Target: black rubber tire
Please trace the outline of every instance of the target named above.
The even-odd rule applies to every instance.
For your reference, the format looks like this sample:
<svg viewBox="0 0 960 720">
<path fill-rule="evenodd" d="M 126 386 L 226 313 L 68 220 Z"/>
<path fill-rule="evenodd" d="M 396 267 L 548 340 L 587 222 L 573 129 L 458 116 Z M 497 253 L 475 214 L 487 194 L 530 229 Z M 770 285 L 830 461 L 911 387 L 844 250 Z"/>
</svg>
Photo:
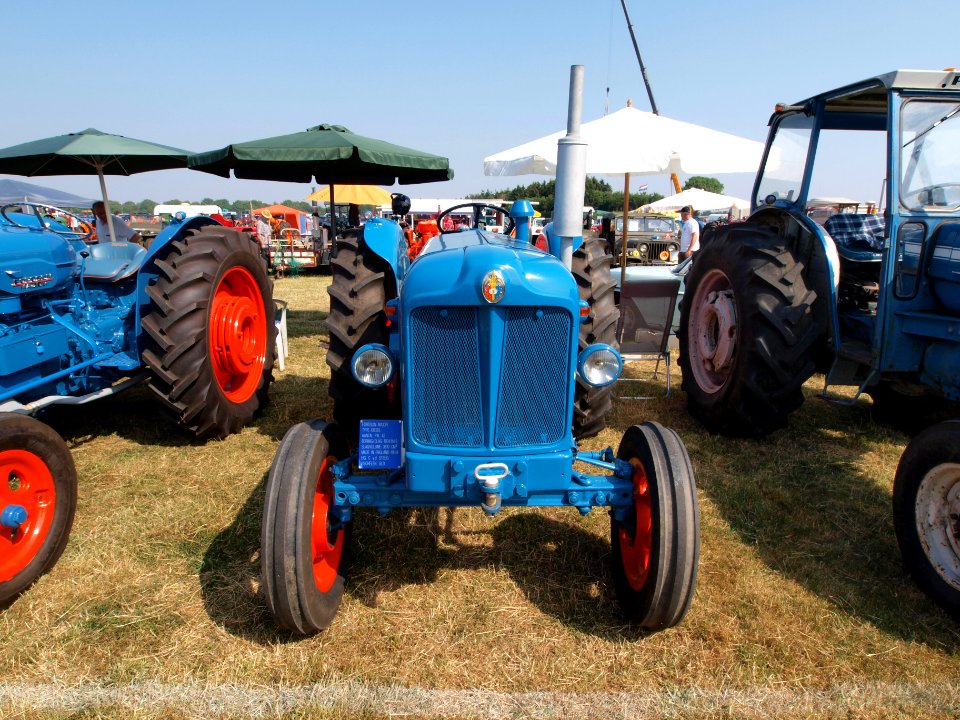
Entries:
<svg viewBox="0 0 960 720">
<path fill-rule="evenodd" d="M 612 257 L 605 252 L 602 240 L 598 238 L 584 238 L 584 244 L 573 254 L 572 272 L 578 286 L 580 297 L 590 305 L 590 318 L 579 326 L 579 352 L 594 343 L 604 343 L 616 347 L 616 327 L 619 315 L 614 296 L 615 281 L 611 273 Z M 604 429 L 606 416 L 612 408 L 612 385 L 601 388 L 590 386 L 577 375 L 574 403 L 573 426 L 573 436 L 578 439 L 594 436 Z"/>
<path fill-rule="evenodd" d="M 356 439 L 360 419 L 396 419 L 400 417 L 399 389 L 388 386 L 376 389 L 367 388 L 356 381 L 350 368 L 355 350 L 368 343 L 388 344 L 388 331 L 385 307 L 387 300 L 396 297 L 396 283 L 389 265 L 366 245 L 361 233 L 351 232 L 337 240 L 336 252 L 331 260 L 330 311 L 326 320 L 329 337 L 327 360 L 331 374 L 329 393 L 334 402 L 334 419 L 352 439 Z"/>
<path fill-rule="evenodd" d="M 685 446 L 674 431 L 653 421 L 629 427 L 622 438 L 617 454 L 618 459 L 639 462 L 647 479 L 652 525 L 648 573 L 641 587 L 634 587 L 628 577 L 621 543 L 630 541 L 636 533 L 634 511 L 622 525 L 611 513 L 612 574 L 618 601 L 625 616 L 630 623 L 651 631 L 672 627 L 682 620 L 692 601 L 696 585 L 700 546 L 699 512 L 694 474 Z"/>
<path fill-rule="evenodd" d="M 678 335 L 683 383 L 691 413 L 713 432 L 742 437 L 759 437 L 785 426 L 789 415 L 803 403 L 802 384 L 815 372 L 814 349 L 823 333 L 812 312 L 817 295 L 807 284 L 804 265 L 771 227 L 741 223 L 717 229 L 712 240 L 698 252 L 687 276 Z M 700 346 L 692 347 L 699 331 L 702 337 L 714 331 L 704 319 L 707 287 L 697 296 L 705 276 L 712 282 L 729 283 L 736 320 L 732 357 L 725 373 L 717 373 L 719 380 L 704 381 L 703 362 L 691 357 L 691 349 L 700 358 Z"/>
<path fill-rule="evenodd" d="M 173 241 L 155 261 L 159 272 L 158 280 L 146 288 L 152 306 L 141 322 L 146 335 L 142 358 L 152 374 L 150 387 L 179 425 L 198 438 L 225 437 L 242 429 L 267 402 L 274 361 L 276 330 L 274 319 L 273 286 L 257 243 L 251 235 L 217 225 L 189 231 L 184 238 Z M 252 393 L 242 401 L 231 401 L 219 384 L 210 350 L 211 318 L 214 297 L 223 277 L 234 268 L 243 268 L 252 275 L 262 302 L 262 318 L 265 322 L 262 372 Z"/>
<path fill-rule="evenodd" d="M 348 453 L 346 440 L 335 426 L 314 420 L 295 425 L 288 430 L 276 453 L 267 482 L 261 529 L 261 575 L 263 592 L 268 607 L 278 626 L 299 634 L 311 634 L 325 629 L 332 621 L 342 600 L 346 570 L 349 564 L 350 524 L 328 533 L 334 543 L 338 533 L 343 533 L 343 548 L 332 584 L 326 591 L 320 591 L 314 579 L 311 528 L 314 511 L 314 493 L 320 480 L 321 466 L 327 458 L 344 459 Z"/>
<path fill-rule="evenodd" d="M 896 536 L 906 570 L 932 599 L 955 618 L 960 619 L 960 421 L 948 421 L 931 426 L 916 436 L 907 446 L 898 465 L 893 486 L 893 514 Z M 918 513 L 928 521 L 922 529 Z M 942 492 L 934 489 L 939 481 Z"/>
<path fill-rule="evenodd" d="M 77 501 L 77 477 L 73 458 L 63 439 L 50 427 L 32 417 L 4 412 L 0 417 L 0 453 L 11 451 L 25 451 L 31 453 L 42 461 L 52 478 L 55 495 L 52 519 L 44 541 L 24 567 L 9 578 L 0 582 L 0 608 L 5 607 L 42 575 L 51 569 L 60 557 L 67 543 L 75 513 Z M 17 505 L 17 492 L 30 489 L 24 484 L 17 490 L 10 487 L 11 477 L 0 477 L 0 511 L 5 505 L 5 500 Z M 0 527 L 0 550 L 7 554 L 15 542 L 8 528 Z M 18 537 L 26 538 L 32 529 L 30 517 L 19 530 Z"/>
</svg>

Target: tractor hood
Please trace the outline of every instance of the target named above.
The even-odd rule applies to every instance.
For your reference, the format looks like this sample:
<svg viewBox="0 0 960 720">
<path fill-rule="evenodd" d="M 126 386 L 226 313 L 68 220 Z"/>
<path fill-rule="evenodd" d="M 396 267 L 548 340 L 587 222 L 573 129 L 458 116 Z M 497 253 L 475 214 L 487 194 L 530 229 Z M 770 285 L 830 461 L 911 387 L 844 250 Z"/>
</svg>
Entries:
<svg viewBox="0 0 960 720">
<path fill-rule="evenodd" d="M 519 242 L 508 237 L 478 230 L 443 234 L 431 239 L 417 260 L 409 266 L 401 291 L 401 306 L 405 313 L 412 310 L 411 302 L 418 306 L 442 304 L 459 305 L 537 306 L 544 305 L 564 307 L 576 317 L 579 312 L 579 294 L 572 275 L 557 258 L 525 242 Z"/>
<path fill-rule="evenodd" d="M 8 307 L 4 302 L 10 296 L 20 296 L 41 291 L 46 293 L 71 281 L 78 264 L 78 255 L 71 242 L 56 234 L 37 228 L 16 227 L 0 222 L 0 296 L 1 312 L 18 312 L 20 303 L 14 299 Z M 30 216 L 10 213 L 14 220 L 25 225 L 36 220 Z"/>
</svg>

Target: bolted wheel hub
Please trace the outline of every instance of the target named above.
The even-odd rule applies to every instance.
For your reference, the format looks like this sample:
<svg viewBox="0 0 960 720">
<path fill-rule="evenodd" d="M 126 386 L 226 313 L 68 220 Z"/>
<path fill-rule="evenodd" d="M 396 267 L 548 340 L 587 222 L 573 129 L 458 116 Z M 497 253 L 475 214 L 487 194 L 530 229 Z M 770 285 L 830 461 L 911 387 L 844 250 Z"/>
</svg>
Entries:
<svg viewBox="0 0 960 720">
<path fill-rule="evenodd" d="M 738 333 L 737 314 L 735 297 L 728 278 L 721 270 L 713 269 L 706 273 L 698 286 L 693 302 L 689 331 L 690 342 L 689 349 L 691 366 L 698 385 L 704 392 L 715 393 L 723 387 L 734 364 Z"/>
<path fill-rule="evenodd" d="M 262 294 L 251 273 L 243 267 L 232 267 L 222 278 L 214 294 L 210 317 L 210 341 L 211 357 L 218 385 L 227 397 L 233 402 L 243 402 L 253 395 L 260 380 L 265 362 L 267 335 L 267 320 L 264 316 Z"/>
<path fill-rule="evenodd" d="M 925 553 L 936 571 L 949 583 L 960 590 L 960 465 L 952 463 L 943 463 L 932 468 L 921 481 L 916 500 L 915 516 L 918 535 Z"/>
</svg>

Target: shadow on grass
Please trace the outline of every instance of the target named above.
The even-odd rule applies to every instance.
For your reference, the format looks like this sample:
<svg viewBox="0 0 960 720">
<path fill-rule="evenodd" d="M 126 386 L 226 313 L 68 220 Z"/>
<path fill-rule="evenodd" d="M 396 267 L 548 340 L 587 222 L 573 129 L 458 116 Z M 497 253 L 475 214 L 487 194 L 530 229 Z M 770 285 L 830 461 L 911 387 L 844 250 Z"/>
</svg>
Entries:
<svg viewBox="0 0 960 720">
<path fill-rule="evenodd" d="M 614 640 L 635 639 L 642 634 L 625 627 L 608 582 L 609 543 L 580 528 L 545 517 L 532 510 L 511 514 L 488 531 L 453 530 L 454 509 L 446 508 L 398 509 L 381 519 L 372 511 L 362 510 L 355 516 L 346 594 L 375 609 L 380 595 L 411 585 L 425 585 L 436 581 L 442 570 L 504 568 L 533 605 L 579 631 Z M 302 638 L 275 628 L 259 590 L 259 540 L 265 477 L 232 522 L 214 538 L 204 555 L 199 575 L 204 605 L 210 619 L 232 634 L 260 644 L 296 641 Z M 463 542 L 472 534 L 491 537 L 493 546 Z"/>
<path fill-rule="evenodd" d="M 956 651 L 960 646 L 960 635 L 955 624 L 917 588 L 904 571 L 893 528 L 891 490 L 878 477 L 892 476 L 889 458 L 896 464 L 903 437 L 870 421 L 868 407 L 839 408 L 810 397 L 802 409 L 792 416 L 789 428 L 762 440 L 736 440 L 701 434 L 694 439 L 699 489 L 706 494 L 745 544 L 755 548 L 764 562 L 773 570 L 796 581 L 844 612 L 902 639 Z"/>
</svg>

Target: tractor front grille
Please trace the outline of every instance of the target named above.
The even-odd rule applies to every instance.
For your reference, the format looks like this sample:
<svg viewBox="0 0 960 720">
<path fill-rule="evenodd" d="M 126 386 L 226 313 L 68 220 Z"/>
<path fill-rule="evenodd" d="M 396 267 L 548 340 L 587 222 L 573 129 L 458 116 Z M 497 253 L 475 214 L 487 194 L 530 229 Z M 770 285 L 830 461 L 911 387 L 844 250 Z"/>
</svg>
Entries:
<svg viewBox="0 0 960 720">
<path fill-rule="evenodd" d="M 427 446 L 461 448 L 509 448 L 556 443 L 568 432 L 570 420 L 566 402 L 573 374 L 569 359 L 573 326 L 571 314 L 560 308 L 508 307 L 450 307 L 417 307 L 410 318 L 409 421 L 414 440 Z M 492 407 L 485 411 L 484 397 Z M 495 343 L 481 338 L 497 338 Z"/>
</svg>

